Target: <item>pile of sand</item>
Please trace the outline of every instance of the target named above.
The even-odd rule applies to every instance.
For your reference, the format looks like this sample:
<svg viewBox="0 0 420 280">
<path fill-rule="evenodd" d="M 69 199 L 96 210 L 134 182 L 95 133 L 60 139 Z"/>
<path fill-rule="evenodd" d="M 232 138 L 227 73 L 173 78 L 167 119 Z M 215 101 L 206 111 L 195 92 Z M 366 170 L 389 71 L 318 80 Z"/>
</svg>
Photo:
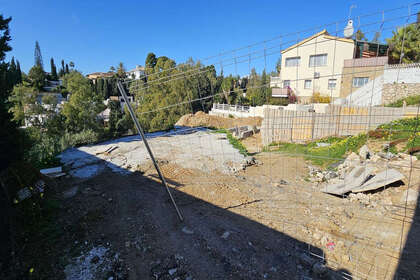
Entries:
<svg viewBox="0 0 420 280">
<path fill-rule="evenodd" d="M 212 116 L 205 113 L 201 111 L 199 111 L 194 114 L 188 114 L 181 117 L 175 125 L 178 126 L 182 126 L 195 127 L 200 126 L 220 128 L 231 128 L 236 126 L 240 126 L 251 125 L 261 126 L 262 121 L 261 117 L 237 118 L 227 118 L 216 116 Z"/>
</svg>

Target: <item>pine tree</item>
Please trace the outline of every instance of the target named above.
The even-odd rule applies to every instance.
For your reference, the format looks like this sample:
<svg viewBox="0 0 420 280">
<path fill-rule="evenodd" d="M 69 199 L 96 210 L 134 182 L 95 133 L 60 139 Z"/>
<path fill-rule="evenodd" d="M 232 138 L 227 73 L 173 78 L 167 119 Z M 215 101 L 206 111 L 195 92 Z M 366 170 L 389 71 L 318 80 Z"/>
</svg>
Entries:
<svg viewBox="0 0 420 280">
<path fill-rule="evenodd" d="M 34 56 L 35 66 L 40 66 L 42 70 L 43 68 L 43 61 L 41 52 L 40 47 L 38 41 L 36 41 L 35 46 Z"/>
<path fill-rule="evenodd" d="M 51 67 L 51 78 L 54 80 L 58 80 L 57 72 L 56 67 L 54 61 L 54 60 L 52 57 L 50 61 Z"/>
</svg>

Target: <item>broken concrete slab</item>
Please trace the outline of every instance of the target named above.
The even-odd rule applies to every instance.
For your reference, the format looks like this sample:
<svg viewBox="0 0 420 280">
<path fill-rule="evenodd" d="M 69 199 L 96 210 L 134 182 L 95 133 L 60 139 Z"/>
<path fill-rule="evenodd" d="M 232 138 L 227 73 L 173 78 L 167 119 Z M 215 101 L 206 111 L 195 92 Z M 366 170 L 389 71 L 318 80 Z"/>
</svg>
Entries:
<svg viewBox="0 0 420 280">
<path fill-rule="evenodd" d="M 43 169 L 40 170 L 40 173 L 47 176 L 51 178 L 58 178 L 63 176 L 67 174 L 63 172 L 62 171 L 62 167 L 60 166 L 58 167 Z"/>
<path fill-rule="evenodd" d="M 388 169 L 377 174 L 373 177 L 364 183 L 358 188 L 352 190 L 353 194 L 354 193 L 369 191 L 374 190 L 392 183 L 402 180 L 404 177 L 404 175 L 394 169 Z"/>
<path fill-rule="evenodd" d="M 350 191 L 359 187 L 365 182 L 372 173 L 373 169 L 368 166 L 357 166 L 347 175 L 345 177 L 343 181 L 338 183 L 325 186 L 326 187 L 320 191 L 332 194 L 341 195 L 350 192 Z"/>
</svg>

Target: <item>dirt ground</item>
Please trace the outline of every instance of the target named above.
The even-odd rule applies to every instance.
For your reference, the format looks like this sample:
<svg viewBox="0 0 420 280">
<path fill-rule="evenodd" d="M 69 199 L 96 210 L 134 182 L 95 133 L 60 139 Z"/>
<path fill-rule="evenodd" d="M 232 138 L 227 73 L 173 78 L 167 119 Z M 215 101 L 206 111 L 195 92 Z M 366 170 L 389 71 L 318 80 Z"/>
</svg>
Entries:
<svg viewBox="0 0 420 280">
<path fill-rule="evenodd" d="M 179 222 L 174 209 L 151 164 L 139 165 L 139 171 L 128 175 L 113 172 L 109 167 L 104 172 L 89 179 L 62 178 L 58 187 L 64 192 L 77 186 L 76 195 L 61 199 L 61 222 L 66 231 L 62 252 L 74 252 L 74 258 L 67 258 L 66 274 L 56 274 L 56 279 L 140 279 L 342 279 L 343 275 L 351 279 L 392 279 L 398 265 L 400 240 L 404 210 L 398 204 L 370 208 L 351 201 L 319 192 L 316 186 L 305 181 L 302 175 L 307 174 L 307 164 L 302 158 L 290 157 L 273 153 L 260 153 L 256 157 L 260 164 L 251 166 L 233 176 L 220 173 L 209 173 L 168 163 L 161 164 L 162 170 L 170 185 L 176 201 L 184 217 L 184 222 Z M 92 278 L 84 277 L 79 263 L 81 256 L 86 258 L 86 252 L 95 252 L 104 247 L 107 252 L 99 263 L 110 263 L 105 266 L 95 269 L 90 268 Z M 386 189 L 391 199 L 399 202 L 405 186 Z M 406 236 L 412 220 L 406 218 L 404 232 Z M 326 267 L 319 273 L 313 265 L 325 263 Z M 410 273 L 409 279 L 416 279 L 417 272 Z M 408 216 L 413 216 L 413 205 L 408 210 Z M 71 264 L 76 267 L 71 273 Z"/>
<path fill-rule="evenodd" d="M 72 167 L 83 168 L 82 163 L 102 167 L 86 177 L 69 176 L 58 179 L 54 192 L 60 203 L 59 226 L 64 230 L 53 251 L 42 256 L 51 263 L 52 270 L 35 279 L 176 279 L 180 280 L 205 279 L 420 279 L 418 242 L 420 216 L 416 197 L 408 201 L 408 189 L 417 191 L 420 180 L 420 160 L 410 168 L 400 168 L 405 177 L 402 182 L 369 194 L 369 204 L 320 192 L 323 183 L 308 182 L 309 163 L 300 157 L 271 152 L 261 152 L 260 138 L 258 134 L 242 142 L 254 154 L 255 162 L 243 169 L 227 172 L 219 168 L 205 169 L 206 162 L 221 162 L 227 158 L 219 152 L 204 152 L 200 140 L 190 157 L 177 162 L 176 157 L 188 143 L 194 146 L 194 142 L 181 137 L 194 137 L 194 133 L 173 138 L 166 138 L 161 141 L 159 136 L 152 140 L 152 149 L 156 149 L 159 164 L 185 220 L 180 222 L 165 190 L 161 185 L 151 160 L 141 161 L 136 167 L 119 160 L 122 156 L 135 161 L 132 152 L 142 154 L 137 142 L 124 140 L 124 144 L 109 155 L 95 155 L 95 151 L 104 149 L 92 146 L 78 149 L 91 157 L 86 163 L 80 158 L 73 158 Z M 229 145 L 224 137 L 213 139 L 211 134 L 212 142 L 222 146 Z M 170 146 L 167 151 L 163 147 L 174 138 L 177 146 Z M 203 131 L 197 131 L 197 138 L 204 139 Z M 243 159 L 236 154 L 230 160 Z"/>
<path fill-rule="evenodd" d="M 194 127 L 201 126 L 221 128 L 231 128 L 236 126 L 255 125 L 260 127 L 262 122 L 262 117 L 238 118 L 227 118 L 216 116 L 209 115 L 201 111 L 194 114 L 189 114 L 182 116 L 176 124 L 178 126 L 185 126 Z"/>
</svg>

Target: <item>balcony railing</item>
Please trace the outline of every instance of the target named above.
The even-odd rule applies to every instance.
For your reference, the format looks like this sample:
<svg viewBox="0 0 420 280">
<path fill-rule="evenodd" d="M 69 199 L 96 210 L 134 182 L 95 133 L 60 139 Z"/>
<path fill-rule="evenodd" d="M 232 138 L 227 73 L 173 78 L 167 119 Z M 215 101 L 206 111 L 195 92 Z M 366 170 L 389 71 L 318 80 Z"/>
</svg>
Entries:
<svg viewBox="0 0 420 280">
<path fill-rule="evenodd" d="M 291 89 L 289 88 L 272 88 L 272 97 L 288 97 L 288 95 L 291 91 Z"/>
</svg>

